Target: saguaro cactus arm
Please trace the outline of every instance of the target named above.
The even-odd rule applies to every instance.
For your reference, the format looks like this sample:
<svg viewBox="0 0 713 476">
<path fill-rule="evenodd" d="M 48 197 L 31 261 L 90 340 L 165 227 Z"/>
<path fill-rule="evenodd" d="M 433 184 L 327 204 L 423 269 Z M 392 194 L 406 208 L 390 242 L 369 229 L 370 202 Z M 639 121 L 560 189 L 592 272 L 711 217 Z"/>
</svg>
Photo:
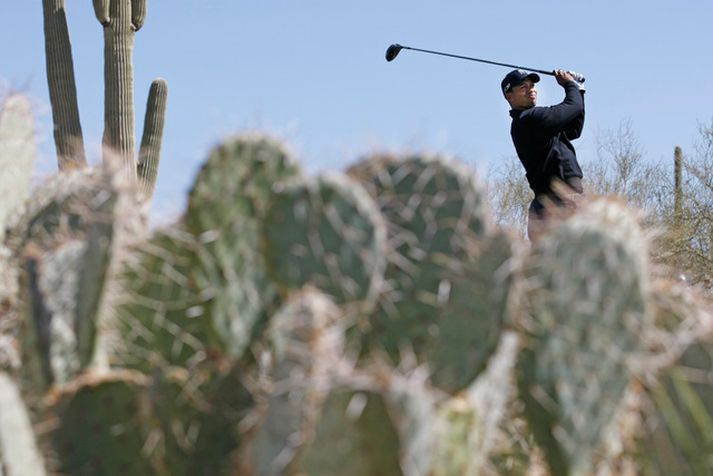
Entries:
<svg viewBox="0 0 713 476">
<path fill-rule="evenodd" d="M 86 161 L 78 107 L 71 46 L 64 7 L 64 0 L 43 0 L 44 28 L 47 76 L 54 123 L 54 136 L 60 170 L 79 168 L 86 166 Z"/>
<path fill-rule="evenodd" d="M 132 14 L 131 19 L 134 31 L 138 31 L 142 27 L 146 17 L 147 11 L 147 4 L 146 0 L 132 0 L 131 2 Z"/>
<path fill-rule="evenodd" d="M 110 1 L 108 0 L 93 0 L 93 4 L 95 12 L 97 19 L 103 26 L 107 26 L 110 20 L 110 11 L 109 13 Z"/>
<path fill-rule="evenodd" d="M 144 127 L 137 166 L 137 172 L 140 187 L 147 197 L 152 197 L 154 190 L 159 167 L 167 99 L 168 89 L 166 81 L 160 78 L 152 82 L 148 97 L 144 122 Z"/>
</svg>

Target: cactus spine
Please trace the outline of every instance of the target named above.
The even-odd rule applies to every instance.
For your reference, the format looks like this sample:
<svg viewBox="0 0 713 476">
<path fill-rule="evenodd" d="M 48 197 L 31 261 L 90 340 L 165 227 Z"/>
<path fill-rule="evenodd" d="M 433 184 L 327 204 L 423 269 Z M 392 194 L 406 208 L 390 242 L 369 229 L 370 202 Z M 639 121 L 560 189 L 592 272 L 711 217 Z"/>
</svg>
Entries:
<svg viewBox="0 0 713 476">
<path fill-rule="evenodd" d="M 85 167 L 86 162 L 82 131 L 79 113 L 73 62 L 70 39 L 67 24 L 64 4 L 64 0 L 43 0 L 44 27 L 47 75 L 51 105 L 53 114 L 54 133 L 59 169 L 64 170 Z"/>
</svg>

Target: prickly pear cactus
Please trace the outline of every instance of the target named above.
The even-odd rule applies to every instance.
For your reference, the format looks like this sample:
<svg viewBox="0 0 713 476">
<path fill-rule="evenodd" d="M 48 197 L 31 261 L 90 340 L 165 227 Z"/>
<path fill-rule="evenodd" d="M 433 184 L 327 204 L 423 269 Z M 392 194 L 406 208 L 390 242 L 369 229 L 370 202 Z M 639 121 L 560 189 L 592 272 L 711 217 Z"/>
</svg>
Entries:
<svg viewBox="0 0 713 476">
<path fill-rule="evenodd" d="M 386 231 L 383 219 L 375 204 L 361 186 L 344 176 L 336 174 L 329 174 L 315 179 L 297 180 L 283 184 L 275 194 L 265 220 L 264 231 L 264 253 L 270 277 L 281 286 L 284 292 L 297 291 L 307 285 L 315 287 L 333 298 L 339 304 L 367 308 L 372 306 L 382 280 L 385 265 L 386 247 Z"/>
<path fill-rule="evenodd" d="M 400 440 L 396 425 L 388 412 L 387 401 L 381 393 L 338 388 L 330 392 L 323 406 L 314 431 L 314 437 L 291 466 L 287 473 L 293 475 L 305 474 L 320 475 L 343 474 L 351 476 L 370 475 L 391 475 L 395 476 L 404 474 L 400 462 Z"/>
<path fill-rule="evenodd" d="M 713 366 L 713 340 L 709 335 L 690 345 L 673 366 L 663 371 L 658 382 L 648 387 L 648 398 L 642 410 L 642 430 L 638 445 L 637 460 L 643 471 L 652 475 L 683 474 L 710 474 L 713 469 L 711 458 L 713 454 L 713 400 L 711 390 L 710 370 Z"/>
<path fill-rule="evenodd" d="M 41 364 L 30 364 L 25 367 L 33 373 L 28 378 L 42 389 L 54 383 L 65 382 L 90 363 L 95 351 L 96 323 L 104 297 L 104 292 L 114 248 L 116 214 L 122 191 L 111 170 L 85 169 L 64 173 L 51 180 L 28 202 L 25 212 L 13 227 L 8 238 L 8 245 L 15 255 L 14 261 L 23 271 L 20 281 L 23 285 L 20 292 L 23 336 L 27 340 L 22 356 L 28 361 L 44 360 Z M 41 374 L 31 370 L 44 368 Z"/>
<path fill-rule="evenodd" d="M 30 184 L 35 157 L 34 124 L 30 102 L 27 98 L 19 95 L 13 95 L 4 99 L 0 107 L 0 182 L 0 189 L 4 191 L 0 204 L 0 368 L 9 369 L 18 365 L 19 357 L 15 348 L 11 343 L 17 320 L 12 318 L 13 309 L 17 306 L 18 280 L 17 267 L 12 264 L 12 250 L 6 247 L 4 241 L 6 229 L 16 215 L 20 213 L 25 201 L 29 197 L 31 188 Z"/>
<path fill-rule="evenodd" d="M 17 213 L 30 194 L 33 169 L 36 152 L 34 123 L 30 101 L 22 95 L 10 95 L 0 106 L 0 168 L 2 172 L 0 176 L 0 187 L 3 191 L 3 198 L 0 202 L 0 243 L 3 239 L 9 218 Z"/>
<path fill-rule="evenodd" d="M 148 424 L 150 405 L 144 391 L 148 383 L 146 377 L 137 373 L 124 371 L 102 376 L 86 376 L 69 385 L 58 395 L 52 407 L 58 418 L 58 426 L 51 436 L 59 461 L 58 471 L 64 474 L 88 475 L 95 474 L 159 474 L 146 443 L 150 437 Z"/>
<path fill-rule="evenodd" d="M 361 327 L 364 347 L 371 350 L 385 350 L 396 363 L 413 352 L 419 364 L 427 364 L 432 371 L 434 384 L 450 392 L 457 392 L 466 387 L 484 367 L 497 345 L 506 316 L 511 276 L 507 263 L 512 256 L 510 241 L 507 236 L 494 234 L 487 219 L 484 193 L 477 185 L 471 172 L 461 165 L 441 157 L 421 156 L 392 157 L 376 156 L 364 160 L 350 169 L 349 174 L 361 182 L 375 199 L 387 221 L 389 250 L 384 287 L 379 298 L 377 309 Z"/>
<path fill-rule="evenodd" d="M 596 453 L 601 447 L 603 433 L 619 408 L 632 375 L 629 360 L 643 349 L 641 335 L 650 319 L 646 299 L 648 270 L 646 264 L 646 241 L 633 215 L 618 202 L 599 200 L 587 205 L 576 215 L 553 228 L 532 251 L 528 265 L 530 318 L 523 323 L 523 347 L 519 356 L 518 381 L 527 419 L 537 441 L 542 447 L 553 474 L 586 474 L 591 470 Z"/>
<path fill-rule="evenodd" d="M 259 422 L 250 439 L 249 447 L 244 452 L 245 472 L 258 475 L 282 474 L 286 467 L 293 462 L 310 436 L 311 429 L 330 384 L 330 375 L 339 364 L 342 350 L 342 334 L 336 324 L 342 316 L 342 311 L 325 295 L 312 290 L 294 296 L 271 320 L 268 336 L 272 346 L 275 362 L 270 374 L 273 390 L 264 403 L 264 408 L 259 408 Z"/>
<path fill-rule="evenodd" d="M 154 418 L 161 438 L 157 444 L 156 453 L 161 459 L 165 474 L 174 475 L 213 474 L 228 474 L 232 464 L 231 455 L 240 445 L 242 438 L 238 425 L 252 407 L 254 401 L 252 395 L 247 389 L 237 367 L 220 368 L 209 364 L 190 371 L 175 367 L 156 375 L 150 386 L 150 396 Z"/>
<path fill-rule="evenodd" d="M 175 228 L 156 232 L 147 243 L 139 245 L 126 263 L 120 275 L 121 291 L 116 303 L 115 333 L 110 341 L 113 345 L 111 365 L 149 372 L 156 367 L 177 366 L 190 368 L 208 359 L 213 355 L 226 353 L 225 344 L 208 310 L 213 288 L 201 279 L 201 255 L 205 253 L 196 237 L 190 233 Z M 250 335 L 248 329 L 244 341 Z"/>
<path fill-rule="evenodd" d="M 261 229 L 272 196 L 274 184 L 299 175 L 301 170 L 283 144 L 265 136 L 248 134 L 229 139 L 214 149 L 199 174 L 189 196 L 188 209 L 185 218 L 186 228 L 197 237 L 206 251 L 202 259 L 201 277 L 206 287 L 201 288 L 210 298 L 207 311 L 232 355 L 240 355 L 253 335 L 259 335 L 265 326 L 267 315 L 278 307 L 277 289 L 267 275 L 263 258 L 259 248 Z"/>
</svg>

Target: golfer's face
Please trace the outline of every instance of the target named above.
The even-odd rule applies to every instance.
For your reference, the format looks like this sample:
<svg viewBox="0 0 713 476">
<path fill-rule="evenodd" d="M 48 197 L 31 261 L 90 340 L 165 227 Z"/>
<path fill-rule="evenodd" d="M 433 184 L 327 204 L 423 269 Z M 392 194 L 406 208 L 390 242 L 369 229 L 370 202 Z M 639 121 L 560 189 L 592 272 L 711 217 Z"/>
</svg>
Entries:
<svg viewBox="0 0 713 476">
<path fill-rule="evenodd" d="M 510 92 L 510 101 L 513 107 L 519 109 L 524 109 L 535 106 L 537 98 L 537 91 L 534 84 L 530 79 L 526 79 L 524 82 L 512 88 Z"/>
</svg>

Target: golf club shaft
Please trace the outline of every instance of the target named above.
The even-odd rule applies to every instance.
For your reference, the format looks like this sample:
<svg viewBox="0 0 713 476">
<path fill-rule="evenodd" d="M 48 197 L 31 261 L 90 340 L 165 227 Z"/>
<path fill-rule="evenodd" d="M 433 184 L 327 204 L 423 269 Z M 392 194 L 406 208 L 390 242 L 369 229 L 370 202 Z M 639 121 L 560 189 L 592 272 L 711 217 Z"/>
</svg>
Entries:
<svg viewBox="0 0 713 476">
<path fill-rule="evenodd" d="M 399 45 L 402 49 L 406 49 L 455 58 L 502 66 L 511 67 L 513 68 L 526 70 L 542 74 L 553 76 L 555 75 L 553 71 L 549 71 L 533 68 L 531 68 L 504 63 L 481 59 L 465 56 L 441 52 L 430 50 L 422 49 Z"/>
</svg>

